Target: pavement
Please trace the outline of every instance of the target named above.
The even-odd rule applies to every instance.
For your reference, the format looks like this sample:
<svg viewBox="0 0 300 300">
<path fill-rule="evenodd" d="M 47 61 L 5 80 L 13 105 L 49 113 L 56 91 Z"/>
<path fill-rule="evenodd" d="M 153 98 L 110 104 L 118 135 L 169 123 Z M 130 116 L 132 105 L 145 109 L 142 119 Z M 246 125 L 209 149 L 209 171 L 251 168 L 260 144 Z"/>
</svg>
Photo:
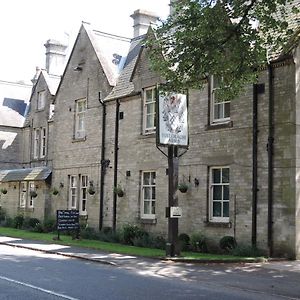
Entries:
<svg viewBox="0 0 300 300">
<path fill-rule="evenodd" d="M 74 258 L 120 267 L 130 268 L 139 265 L 151 265 L 159 263 L 162 264 L 171 264 L 169 263 L 180 265 L 187 264 L 190 266 L 200 264 L 222 264 L 226 263 L 241 264 L 259 264 L 262 268 L 271 269 L 279 271 L 290 271 L 300 273 L 300 261 L 281 260 L 259 261 L 258 260 L 237 262 L 235 261 L 220 261 L 192 260 L 188 260 L 180 258 L 170 258 L 166 257 L 160 258 L 147 258 L 115 253 L 111 253 L 93 249 L 69 246 L 54 243 L 50 243 L 42 241 L 30 240 L 5 236 L 0 236 L 0 244 L 42 252 L 52 254 L 60 255 L 65 257 Z"/>
</svg>

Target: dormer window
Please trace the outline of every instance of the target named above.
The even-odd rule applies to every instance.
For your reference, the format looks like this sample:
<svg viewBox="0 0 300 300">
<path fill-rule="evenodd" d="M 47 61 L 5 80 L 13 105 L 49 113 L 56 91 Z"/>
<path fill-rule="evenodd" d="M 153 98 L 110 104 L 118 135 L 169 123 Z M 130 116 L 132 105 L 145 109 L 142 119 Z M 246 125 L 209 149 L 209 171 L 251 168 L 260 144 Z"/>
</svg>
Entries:
<svg viewBox="0 0 300 300">
<path fill-rule="evenodd" d="M 152 87 L 144 89 L 143 96 L 143 125 L 144 131 L 143 129 L 144 134 L 148 134 L 154 132 L 156 128 L 155 123 L 156 125 L 156 87 Z"/>
<path fill-rule="evenodd" d="M 43 110 L 45 106 L 46 98 L 46 93 L 45 91 L 41 91 L 39 92 L 38 93 L 37 106 L 37 110 Z"/>
</svg>

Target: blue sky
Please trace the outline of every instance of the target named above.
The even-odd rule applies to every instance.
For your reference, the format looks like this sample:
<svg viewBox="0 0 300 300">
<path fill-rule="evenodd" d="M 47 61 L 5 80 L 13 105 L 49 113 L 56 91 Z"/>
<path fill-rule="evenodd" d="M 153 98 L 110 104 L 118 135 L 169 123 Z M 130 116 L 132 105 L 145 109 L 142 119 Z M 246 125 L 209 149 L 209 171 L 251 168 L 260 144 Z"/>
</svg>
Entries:
<svg viewBox="0 0 300 300">
<path fill-rule="evenodd" d="M 0 2 L 0 31 L 1 37 L 0 60 L 0 80 L 13 81 L 22 81 L 29 82 L 34 75 L 36 66 L 45 67 L 45 49 L 43 45 L 48 39 L 69 40 L 72 44 L 78 32 L 82 21 L 90 22 L 94 28 L 103 31 L 128 37 L 132 37 L 133 30 L 132 28 L 133 22 L 130 16 L 136 9 L 145 9 L 157 13 L 161 18 L 165 19 L 169 12 L 169 0 L 111 0 L 107 1 L 101 0 L 22 0 L 5 0 Z"/>
</svg>

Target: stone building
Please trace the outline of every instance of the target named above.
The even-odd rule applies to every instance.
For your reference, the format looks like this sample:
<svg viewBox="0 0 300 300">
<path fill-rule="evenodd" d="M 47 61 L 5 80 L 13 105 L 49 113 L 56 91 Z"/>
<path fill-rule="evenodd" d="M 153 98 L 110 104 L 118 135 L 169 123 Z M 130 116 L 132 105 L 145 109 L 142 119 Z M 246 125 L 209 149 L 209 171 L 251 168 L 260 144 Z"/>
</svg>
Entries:
<svg viewBox="0 0 300 300">
<path fill-rule="evenodd" d="M 65 53 L 67 46 L 53 40 L 48 40 L 45 45 L 46 51 L 46 69 L 44 70 L 37 68 L 35 76 L 32 80 L 33 84 L 26 117 L 22 119 L 19 125 L 20 127 L 17 137 L 21 141 L 16 147 L 15 151 L 20 157 L 17 163 L 9 168 L 5 167 L 0 169 L 0 173 L 1 189 L 7 191 L 7 193 L 1 193 L 1 205 L 6 211 L 8 215 L 13 216 L 21 213 L 29 217 L 33 217 L 43 219 L 50 214 L 50 193 L 53 153 L 53 113 L 54 107 L 53 102 L 63 69 L 64 65 Z M 7 147 L 10 157 L 13 157 L 13 145 Z M 0 163 L 5 163 L 8 159 L 4 158 Z M 0 154 L 6 154 L 2 150 Z"/>
<path fill-rule="evenodd" d="M 35 180 L 27 174 L 35 174 L 39 180 L 37 192 L 41 208 L 35 209 L 37 217 L 54 216 L 57 209 L 77 209 L 90 227 L 102 229 L 107 226 L 116 230 L 129 223 L 138 225 L 150 232 L 166 235 L 167 227 L 165 209 L 168 205 L 168 163 L 164 153 L 165 149 L 156 147 L 156 117 L 157 88 L 164 80 L 151 70 L 145 41 L 152 32 L 146 28 L 158 18 L 149 12 L 138 10 L 131 16 L 134 20 L 134 36 L 131 40 L 91 29 L 89 24 L 83 22 L 58 87 L 49 83 L 49 72 L 41 71 L 31 97 L 31 108 L 24 127 L 22 144 L 26 145 L 19 169 L 25 166 L 24 170 L 0 171 L 1 187 L 5 186 L 14 197 L 21 192 L 16 182 L 22 183 L 27 178 L 35 183 L 25 191 L 36 188 Z M 183 214 L 179 221 L 179 232 L 188 234 L 200 232 L 216 241 L 226 235 L 234 236 L 239 244 L 254 244 L 276 256 L 300 258 L 299 149 L 298 132 L 300 93 L 300 48 L 298 35 L 289 51 L 273 60 L 270 64 L 261 70 L 258 84 L 247 86 L 243 94 L 237 99 L 221 102 L 216 99 L 215 93 L 218 88 L 217 79 L 208 76 L 204 90 L 188 90 L 189 108 L 189 147 L 187 151 L 181 149 L 179 161 L 179 181 L 189 185 L 186 193 L 177 192 Z M 6 181 L 4 177 L 23 176 L 19 181 Z M 124 191 L 122 198 L 113 189 L 117 187 Z M 44 109 L 39 109 L 41 102 L 45 104 Z M 52 117 L 52 103 L 56 107 Z M 11 211 L 18 211 L 17 203 Z M 45 100 L 41 100 L 44 91 Z"/>
</svg>

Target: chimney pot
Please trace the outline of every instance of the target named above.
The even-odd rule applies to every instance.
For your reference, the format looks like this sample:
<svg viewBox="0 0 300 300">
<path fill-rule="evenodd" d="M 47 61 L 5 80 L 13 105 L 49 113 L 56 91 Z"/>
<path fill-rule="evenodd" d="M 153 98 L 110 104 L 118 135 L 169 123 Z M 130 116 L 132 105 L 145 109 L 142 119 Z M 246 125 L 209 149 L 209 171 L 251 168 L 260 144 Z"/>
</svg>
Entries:
<svg viewBox="0 0 300 300">
<path fill-rule="evenodd" d="M 132 19 L 133 17 L 134 25 L 133 23 L 134 33 L 134 38 L 142 35 L 147 33 L 148 27 L 151 25 L 149 24 L 154 24 L 157 22 L 158 18 L 158 17 L 155 13 L 144 10 L 139 9 L 135 11 L 134 12 L 131 16 Z"/>
<path fill-rule="evenodd" d="M 47 72 L 49 75 L 53 75 L 60 76 L 63 72 L 64 65 L 65 61 L 66 53 L 67 46 L 60 42 L 52 39 L 49 39 L 44 45 L 46 49 L 46 68 Z"/>
</svg>

